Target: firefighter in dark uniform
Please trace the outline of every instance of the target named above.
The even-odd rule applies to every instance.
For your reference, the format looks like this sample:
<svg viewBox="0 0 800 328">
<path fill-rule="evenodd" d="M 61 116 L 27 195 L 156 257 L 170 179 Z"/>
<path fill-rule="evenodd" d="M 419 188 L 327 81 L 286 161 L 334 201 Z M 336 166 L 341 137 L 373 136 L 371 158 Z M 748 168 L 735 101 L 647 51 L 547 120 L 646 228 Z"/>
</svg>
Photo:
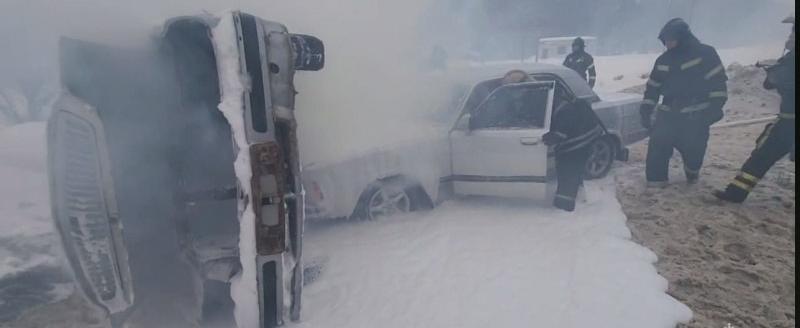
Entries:
<svg viewBox="0 0 800 328">
<path fill-rule="evenodd" d="M 557 179 L 557 188 L 553 206 L 566 211 L 574 211 L 576 199 L 579 190 L 583 185 L 584 174 L 587 162 L 591 154 L 591 144 L 606 133 L 599 119 L 589 103 L 584 100 L 576 99 L 562 95 L 557 95 L 561 100 L 554 111 L 550 127 L 550 131 L 543 136 L 544 144 L 555 147 Z"/>
<path fill-rule="evenodd" d="M 563 65 L 577 72 L 583 79 L 587 81 L 592 88 L 594 87 L 596 80 L 596 72 L 593 57 L 585 51 L 585 41 L 579 37 L 572 42 L 572 51 L 565 59 Z"/>
<path fill-rule="evenodd" d="M 767 77 L 763 85 L 768 90 L 777 90 L 781 97 L 780 112 L 776 121 L 768 125 L 756 141 L 756 147 L 742 167 L 740 172 L 730 183 L 724 191 L 715 191 L 714 195 L 720 199 L 736 203 L 742 203 L 758 182 L 779 159 L 794 151 L 795 141 L 795 50 L 794 33 L 794 18 L 790 18 L 784 21 L 793 23 L 792 32 L 786 44 L 787 53 L 779 59 L 777 64 L 767 68 Z"/>
<path fill-rule="evenodd" d="M 692 184 L 698 181 L 700 171 L 706 151 L 710 125 L 722 119 L 723 115 L 722 109 L 727 99 L 726 74 L 722 63 L 714 47 L 703 44 L 692 34 L 687 23 L 678 17 L 669 21 L 660 32 L 659 38 L 667 49 L 656 61 L 649 78 L 640 110 L 643 126 L 649 130 L 650 135 L 646 163 L 646 177 L 650 187 L 663 187 L 667 185 L 668 179 L 669 162 L 676 148 L 684 161 L 684 171 L 688 183 Z"/>
</svg>

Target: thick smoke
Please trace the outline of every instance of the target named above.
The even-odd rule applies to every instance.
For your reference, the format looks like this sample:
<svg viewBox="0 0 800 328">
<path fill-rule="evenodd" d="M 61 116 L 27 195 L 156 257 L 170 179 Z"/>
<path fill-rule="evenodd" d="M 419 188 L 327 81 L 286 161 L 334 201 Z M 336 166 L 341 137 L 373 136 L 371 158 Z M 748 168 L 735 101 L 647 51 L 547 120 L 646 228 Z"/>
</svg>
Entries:
<svg viewBox="0 0 800 328">
<path fill-rule="evenodd" d="M 327 44 L 328 64 L 322 73 L 298 73 L 298 111 L 301 127 L 301 143 L 305 160 L 312 161 L 343 158 L 347 154 L 429 132 L 426 113 L 449 99 L 424 70 L 425 61 L 435 46 L 443 47 L 450 59 L 517 59 L 535 54 L 538 38 L 571 35 L 593 35 L 599 38 L 598 53 L 605 54 L 661 51 L 661 46 L 654 36 L 670 17 L 684 17 L 703 41 L 721 48 L 775 41 L 787 36 L 786 26 L 778 22 L 795 9 L 792 1 L 708 0 L 566 0 L 562 1 L 524 0 L 446 0 L 376 1 L 360 0 L 334 1 L 264 1 L 260 0 L 218 1 L 116 1 L 84 0 L 80 1 L 12 0 L 0 2 L 0 45 L 0 85 L 40 85 L 54 79 L 56 40 L 59 35 L 69 35 L 117 44 L 128 44 L 142 39 L 168 17 L 238 8 L 264 18 L 284 22 L 292 32 L 314 34 Z"/>
<path fill-rule="evenodd" d="M 217 1 L 138 1 L 109 3 L 104 1 L 90 0 L 71 2 L 39 1 L 13 1 L 0 3 L 0 12 L 4 13 L 0 23 L 0 41 L 6 46 L 0 56 L 1 79 L 12 84 L 20 79 L 35 76 L 53 80 L 56 72 L 56 41 L 59 34 L 115 44 L 128 44 L 141 41 L 165 19 L 176 15 L 199 14 L 205 11 L 213 13 L 234 7 L 261 17 L 285 23 L 292 32 L 317 35 L 327 44 L 327 66 L 322 73 L 298 73 L 298 110 L 301 127 L 301 140 L 304 156 L 310 160 L 335 159 L 345 153 L 365 149 L 382 141 L 389 142 L 404 138 L 410 131 L 425 129 L 424 122 L 415 118 L 435 103 L 431 98 L 441 96 L 423 74 L 424 61 L 436 44 L 449 49 L 467 48 L 462 43 L 465 5 L 458 1 L 439 2 L 428 0 L 378 2 L 365 0 L 327 1 L 320 0 L 296 2 L 248 0 L 221 3 Z"/>
</svg>

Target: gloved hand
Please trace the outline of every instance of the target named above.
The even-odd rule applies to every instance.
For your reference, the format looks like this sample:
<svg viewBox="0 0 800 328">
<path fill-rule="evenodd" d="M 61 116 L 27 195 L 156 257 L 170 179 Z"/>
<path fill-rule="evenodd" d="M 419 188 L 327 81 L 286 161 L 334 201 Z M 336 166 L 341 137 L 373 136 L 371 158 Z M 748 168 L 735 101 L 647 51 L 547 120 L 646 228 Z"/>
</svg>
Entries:
<svg viewBox="0 0 800 328">
<path fill-rule="evenodd" d="M 703 113 L 702 119 L 705 126 L 710 126 L 719 121 L 723 118 L 724 114 L 721 108 L 717 107 L 715 108 L 709 108 L 705 111 Z"/>
<path fill-rule="evenodd" d="M 565 140 L 567 138 L 566 137 L 562 135 L 552 131 L 549 131 L 542 136 L 542 140 L 545 145 L 550 146 L 555 145 Z"/>
<path fill-rule="evenodd" d="M 650 130 L 652 127 L 652 113 L 654 109 L 652 106 L 646 105 L 643 104 L 640 108 L 639 111 L 641 116 L 640 119 L 641 124 L 645 129 Z"/>
<path fill-rule="evenodd" d="M 645 129 L 650 130 L 652 127 L 652 120 L 650 115 L 641 114 L 641 124 Z"/>
</svg>

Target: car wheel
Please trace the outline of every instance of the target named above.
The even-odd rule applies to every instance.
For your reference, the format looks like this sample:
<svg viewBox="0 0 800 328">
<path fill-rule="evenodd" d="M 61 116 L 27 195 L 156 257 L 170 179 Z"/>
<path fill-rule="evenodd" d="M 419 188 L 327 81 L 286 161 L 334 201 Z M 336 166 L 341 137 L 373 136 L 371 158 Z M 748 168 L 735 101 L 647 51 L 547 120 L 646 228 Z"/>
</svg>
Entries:
<svg viewBox="0 0 800 328">
<path fill-rule="evenodd" d="M 399 214 L 406 213 L 429 207 L 424 190 L 419 185 L 410 185 L 399 179 L 392 179 L 390 180 L 380 181 L 367 188 L 362 195 L 360 203 L 354 215 L 357 218 L 368 220 L 374 220 Z"/>
<path fill-rule="evenodd" d="M 588 179 L 597 179 L 605 177 L 611 169 L 614 161 L 616 151 L 614 141 L 608 138 L 602 138 L 595 141 L 591 146 L 591 153 L 586 165 L 585 176 Z"/>
</svg>

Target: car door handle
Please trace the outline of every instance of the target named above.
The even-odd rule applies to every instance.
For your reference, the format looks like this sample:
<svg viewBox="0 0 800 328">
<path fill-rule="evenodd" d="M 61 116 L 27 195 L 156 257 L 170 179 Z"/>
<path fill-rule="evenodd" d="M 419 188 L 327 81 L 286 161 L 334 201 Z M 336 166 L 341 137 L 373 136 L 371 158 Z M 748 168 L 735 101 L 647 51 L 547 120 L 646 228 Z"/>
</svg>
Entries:
<svg viewBox="0 0 800 328">
<path fill-rule="evenodd" d="M 521 137 L 520 140 L 521 144 L 524 145 L 535 145 L 539 144 L 540 140 L 539 138 L 533 137 Z"/>
</svg>

